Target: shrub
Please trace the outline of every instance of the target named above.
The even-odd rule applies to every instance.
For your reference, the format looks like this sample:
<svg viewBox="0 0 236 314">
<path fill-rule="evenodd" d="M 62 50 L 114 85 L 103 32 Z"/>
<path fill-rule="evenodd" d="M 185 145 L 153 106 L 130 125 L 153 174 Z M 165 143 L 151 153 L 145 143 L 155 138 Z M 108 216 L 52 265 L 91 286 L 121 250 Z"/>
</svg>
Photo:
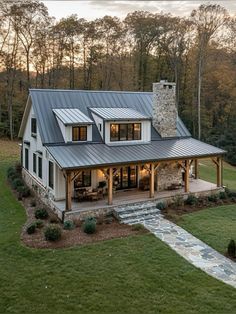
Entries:
<svg viewBox="0 0 236 314">
<path fill-rule="evenodd" d="M 83 231 L 88 234 L 92 234 L 95 233 L 96 229 L 96 219 L 93 217 L 87 217 L 85 220 L 84 224 L 83 225 Z"/>
<path fill-rule="evenodd" d="M 10 166 L 7 170 L 7 177 L 10 178 L 14 175 L 16 175 L 16 171 L 15 168 L 11 167 Z"/>
<path fill-rule="evenodd" d="M 229 256 L 233 258 L 236 256 L 236 245 L 234 240 L 230 240 L 229 244 L 228 245 L 227 251 Z"/>
<path fill-rule="evenodd" d="M 134 231 L 143 231 L 147 229 L 141 224 L 135 224 L 131 226 L 131 229 Z"/>
<path fill-rule="evenodd" d="M 52 224 L 47 226 L 44 232 L 45 239 L 48 241 L 58 241 L 61 237 L 62 232 L 60 227 L 56 224 Z"/>
<path fill-rule="evenodd" d="M 35 224 L 36 228 L 42 228 L 44 224 L 44 222 L 42 220 L 38 219 L 35 221 Z"/>
<path fill-rule="evenodd" d="M 35 199 L 32 199 L 30 202 L 30 206 L 33 207 L 35 207 L 37 203 Z"/>
<path fill-rule="evenodd" d="M 219 199 L 223 200 L 227 199 L 227 195 L 226 192 L 221 191 L 219 194 Z"/>
<path fill-rule="evenodd" d="M 74 222 L 71 220 L 66 220 L 64 223 L 63 229 L 64 228 L 66 230 L 73 230 L 75 227 Z"/>
<path fill-rule="evenodd" d="M 197 197 L 192 194 L 189 194 L 186 200 L 185 199 L 185 204 L 190 205 L 196 205 L 198 201 Z"/>
<path fill-rule="evenodd" d="M 166 203 L 162 202 L 158 202 L 156 205 L 156 208 L 160 210 L 162 210 L 166 209 L 167 205 L 166 207 Z"/>
<path fill-rule="evenodd" d="M 236 191 L 231 190 L 227 188 L 225 188 L 225 193 L 226 193 L 228 197 L 233 198 L 231 197 L 236 197 Z"/>
<path fill-rule="evenodd" d="M 16 188 L 19 193 L 22 197 L 26 197 L 25 198 L 30 196 L 30 189 L 26 186 L 19 186 Z"/>
<path fill-rule="evenodd" d="M 41 209 L 37 209 L 35 212 L 35 218 L 38 219 L 44 219 L 48 218 L 49 215 L 48 214 L 47 210 L 43 208 L 39 208 Z"/>
<path fill-rule="evenodd" d="M 26 230 L 28 234 L 32 234 L 35 233 L 36 229 L 36 227 L 35 223 L 30 223 L 32 224 L 28 225 Z"/>
<path fill-rule="evenodd" d="M 208 201 L 211 202 L 217 202 L 218 200 L 218 195 L 216 194 L 212 194 L 208 196 Z"/>
<path fill-rule="evenodd" d="M 184 200 L 182 195 L 176 195 L 173 200 L 173 204 L 176 208 L 177 207 L 184 205 Z"/>
<path fill-rule="evenodd" d="M 25 185 L 24 184 L 23 180 L 19 178 L 15 178 L 12 182 L 12 187 L 15 189 L 17 189 L 17 187 L 21 186 Z"/>
</svg>

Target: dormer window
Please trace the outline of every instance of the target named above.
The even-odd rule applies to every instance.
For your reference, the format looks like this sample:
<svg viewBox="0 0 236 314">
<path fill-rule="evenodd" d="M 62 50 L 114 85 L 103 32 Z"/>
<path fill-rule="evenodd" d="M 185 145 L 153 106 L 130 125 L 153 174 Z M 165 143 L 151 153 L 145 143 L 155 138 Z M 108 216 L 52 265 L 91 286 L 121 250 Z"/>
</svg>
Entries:
<svg viewBox="0 0 236 314">
<path fill-rule="evenodd" d="M 34 137 L 36 137 L 37 133 L 37 123 L 36 118 L 31 118 L 31 135 Z"/>
<path fill-rule="evenodd" d="M 141 140 L 141 123 L 123 123 L 119 124 L 115 123 L 117 124 L 111 124 L 110 127 L 110 141 L 126 141 Z"/>
<path fill-rule="evenodd" d="M 87 126 L 75 126 L 73 127 L 72 128 L 72 141 L 87 141 Z"/>
</svg>

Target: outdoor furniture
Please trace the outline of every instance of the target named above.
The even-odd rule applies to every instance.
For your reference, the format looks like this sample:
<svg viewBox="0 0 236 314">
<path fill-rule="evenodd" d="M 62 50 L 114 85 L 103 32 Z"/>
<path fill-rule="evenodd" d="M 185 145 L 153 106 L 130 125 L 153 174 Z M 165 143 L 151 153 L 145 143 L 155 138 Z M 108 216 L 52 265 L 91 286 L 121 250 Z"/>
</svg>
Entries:
<svg viewBox="0 0 236 314">
<path fill-rule="evenodd" d="M 99 200 L 98 199 L 98 191 L 94 191 L 90 192 L 87 192 L 86 194 L 86 198 L 91 201 Z"/>
<path fill-rule="evenodd" d="M 171 185 L 167 187 L 167 190 L 174 190 L 181 189 L 182 188 L 182 184 L 180 183 L 172 183 Z"/>
</svg>

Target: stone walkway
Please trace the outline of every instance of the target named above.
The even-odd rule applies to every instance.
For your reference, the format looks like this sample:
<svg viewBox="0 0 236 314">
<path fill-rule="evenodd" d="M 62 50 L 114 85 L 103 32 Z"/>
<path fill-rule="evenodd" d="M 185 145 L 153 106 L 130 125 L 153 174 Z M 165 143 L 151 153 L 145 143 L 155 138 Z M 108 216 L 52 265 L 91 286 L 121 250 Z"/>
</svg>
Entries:
<svg viewBox="0 0 236 314">
<path fill-rule="evenodd" d="M 158 238 L 167 244 L 180 255 L 192 264 L 198 268 L 199 268 L 211 276 L 223 282 L 236 288 L 236 263 L 225 257 L 206 244 L 195 237 L 180 227 L 169 221 L 165 219 L 160 215 L 154 219 L 141 221 L 141 223 Z"/>
</svg>

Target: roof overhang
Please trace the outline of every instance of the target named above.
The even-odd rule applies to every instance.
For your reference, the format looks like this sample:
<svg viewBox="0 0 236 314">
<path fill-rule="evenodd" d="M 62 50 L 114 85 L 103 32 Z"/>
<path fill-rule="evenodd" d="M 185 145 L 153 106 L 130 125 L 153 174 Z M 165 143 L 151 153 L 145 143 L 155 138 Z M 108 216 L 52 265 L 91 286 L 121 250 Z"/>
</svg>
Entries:
<svg viewBox="0 0 236 314">
<path fill-rule="evenodd" d="M 129 145 L 117 146 L 109 146 L 105 144 L 91 144 L 67 145 L 47 146 L 48 151 L 61 169 L 69 170 L 70 169 L 95 168 L 100 168 L 117 165 L 118 166 L 136 164 L 142 164 L 150 162 L 170 161 L 177 160 L 175 161 L 190 159 L 196 159 L 219 156 L 227 153 L 225 151 L 210 145 L 191 138 L 186 138 L 184 139 L 173 139 L 157 141 L 154 141 L 148 144 Z"/>
</svg>

